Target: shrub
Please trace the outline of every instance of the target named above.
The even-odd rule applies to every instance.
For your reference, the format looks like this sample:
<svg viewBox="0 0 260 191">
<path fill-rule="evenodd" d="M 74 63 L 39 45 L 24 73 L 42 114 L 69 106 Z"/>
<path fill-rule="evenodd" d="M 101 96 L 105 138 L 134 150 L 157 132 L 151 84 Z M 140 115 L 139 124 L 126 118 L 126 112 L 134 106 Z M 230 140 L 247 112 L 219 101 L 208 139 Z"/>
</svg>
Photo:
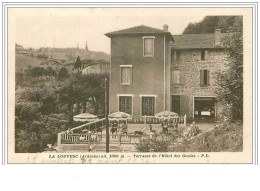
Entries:
<svg viewBox="0 0 260 191">
<path fill-rule="evenodd" d="M 165 141 L 161 140 L 153 139 L 147 139 L 140 143 L 137 143 L 136 146 L 137 151 L 142 152 L 165 152 L 169 151 L 169 143 Z"/>
</svg>

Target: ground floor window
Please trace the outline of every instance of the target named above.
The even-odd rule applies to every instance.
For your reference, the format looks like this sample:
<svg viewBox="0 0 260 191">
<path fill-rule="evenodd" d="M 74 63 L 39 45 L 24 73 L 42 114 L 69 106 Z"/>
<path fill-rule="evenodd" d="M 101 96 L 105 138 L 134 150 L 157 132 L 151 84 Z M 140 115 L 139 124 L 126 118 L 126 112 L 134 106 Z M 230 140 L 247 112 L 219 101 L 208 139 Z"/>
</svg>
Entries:
<svg viewBox="0 0 260 191">
<path fill-rule="evenodd" d="M 155 114 L 155 97 L 142 97 L 142 116 L 154 116 Z"/>
<path fill-rule="evenodd" d="M 215 105 L 216 101 L 215 97 L 195 97 L 194 100 L 194 118 L 215 118 Z"/>
<path fill-rule="evenodd" d="M 127 113 L 131 115 L 132 115 L 132 96 L 119 96 L 119 111 Z"/>
</svg>

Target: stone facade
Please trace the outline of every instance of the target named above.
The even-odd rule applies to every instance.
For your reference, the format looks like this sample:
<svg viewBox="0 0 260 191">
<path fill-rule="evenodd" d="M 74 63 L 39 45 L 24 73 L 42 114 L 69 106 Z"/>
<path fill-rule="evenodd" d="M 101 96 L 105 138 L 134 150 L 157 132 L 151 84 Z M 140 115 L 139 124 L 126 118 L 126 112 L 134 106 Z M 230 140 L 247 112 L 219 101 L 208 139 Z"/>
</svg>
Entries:
<svg viewBox="0 0 260 191">
<path fill-rule="evenodd" d="M 181 115 L 187 114 L 188 118 L 193 118 L 194 106 L 194 97 L 205 97 L 203 96 L 212 97 L 217 97 L 216 88 L 216 78 L 218 73 L 225 69 L 225 63 L 227 63 L 227 56 L 226 52 L 222 49 L 217 49 L 205 50 L 205 60 L 201 60 L 201 49 L 196 49 L 194 50 L 178 50 L 178 60 L 172 60 L 171 66 L 172 70 L 179 69 L 181 74 L 181 83 L 178 85 L 171 83 L 171 95 L 180 95 Z M 200 86 L 200 70 L 205 69 L 209 70 L 209 86 Z M 221 108 L 219 102 L 216 105 L 216 118 L 219 118 L 221 114 Z"/>
</svg>

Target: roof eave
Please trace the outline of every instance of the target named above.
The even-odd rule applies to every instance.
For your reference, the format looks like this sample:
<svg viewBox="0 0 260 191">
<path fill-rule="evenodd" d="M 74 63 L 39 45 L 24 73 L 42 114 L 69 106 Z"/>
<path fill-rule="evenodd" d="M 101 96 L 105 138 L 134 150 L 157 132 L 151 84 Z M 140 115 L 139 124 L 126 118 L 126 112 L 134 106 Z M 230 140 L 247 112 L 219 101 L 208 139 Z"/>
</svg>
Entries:
<svg viewBox="0 0 260 191">
<path fill-rule="evenodd" d="M 120 36 L 135 35 L 157 35 L 155 34 L 160 35 L 169 35 L 172 41 L 175 42 L 174 38 L 173 37 L 170 32 L 164 32 L 160 33 L 125 33 L 119 34 L 107 33 L 104 35 L 110 38 L 113 36 Z"/>
<path fill-rule="evenodd" d="M 176 47 L 178 48 L 174 47 L 171 47 L 171 49 L 178 50 L 187 50 L 202 49 L 225 49 L 225 47 L 221 46 L 223 47 L 217 46 L 215 47 L 180 47 L 182 48 Z"/>
</svg>

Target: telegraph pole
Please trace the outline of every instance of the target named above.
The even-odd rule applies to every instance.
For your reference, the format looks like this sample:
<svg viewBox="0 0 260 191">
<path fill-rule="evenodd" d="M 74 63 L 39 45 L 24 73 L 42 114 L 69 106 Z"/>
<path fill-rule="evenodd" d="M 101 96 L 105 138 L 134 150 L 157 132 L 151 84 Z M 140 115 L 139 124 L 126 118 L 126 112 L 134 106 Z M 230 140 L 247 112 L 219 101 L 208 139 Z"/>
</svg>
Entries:
<svg viewBox="0 0 260 191">
<path fill-rule="evenodd" d="M 106 153 L 109 153 L 109 127 L 108 112 L 109 103 L 108 96 L 108 81 L 106 77 L 105 80 L 105 117 L 106 121 L 105 119 L 106 123 L 105 122 L 106 126 Z"/>
</svg>

